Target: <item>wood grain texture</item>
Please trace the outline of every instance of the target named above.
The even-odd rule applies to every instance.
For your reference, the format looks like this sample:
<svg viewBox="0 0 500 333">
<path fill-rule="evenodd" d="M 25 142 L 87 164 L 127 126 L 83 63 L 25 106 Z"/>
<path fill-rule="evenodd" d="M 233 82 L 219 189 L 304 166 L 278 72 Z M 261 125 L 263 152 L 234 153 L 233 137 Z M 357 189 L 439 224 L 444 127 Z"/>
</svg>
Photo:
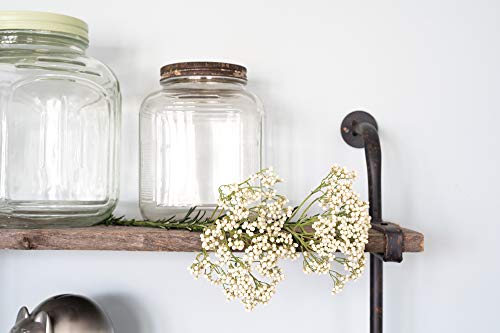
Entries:
<svg viewBox="0 0 500 333">
<path fill-rule="evenodd" d="M 201 250 L 199 233 L 182 230 L 166 230 L 150 228 L 136 227 L 98 226 L 85 228 L 51 229 L 0 229 L 0 249 L 23 250 L 94 250 L 117 251 L 143 251 L 192 252 Z M 424 250 L 424 237 L 421 233 L 407 229 L 403 229 L 404 235 L 404 252 L 420 252 Z M 383 252 L 385 244 L 385 239 L 382 233 L 370 229 L 369 242 L 366 248 L 366 252 Z"/>
</svg>

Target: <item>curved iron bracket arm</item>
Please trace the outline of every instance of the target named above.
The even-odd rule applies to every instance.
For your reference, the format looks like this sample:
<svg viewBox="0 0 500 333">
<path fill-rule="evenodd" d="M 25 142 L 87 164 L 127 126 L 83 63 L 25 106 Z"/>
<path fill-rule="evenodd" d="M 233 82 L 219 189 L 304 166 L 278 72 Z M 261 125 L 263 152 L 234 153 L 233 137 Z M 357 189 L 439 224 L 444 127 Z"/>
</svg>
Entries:
<svg viewBox="0 0 500 333">
<path fill-rule="evenodd" d="M 375 120 L 370 114 L 363 111 L 355 111 L 346 116 L 343 121 L 341 127 L 341 134 L 346 143 L 356 148 L 364 148 L 365 152 L 368 175 L 369 195 L 369 199 L 370 205 L 369 212 L 372 219 L 371 223 L 373 229 L 383 233 L 385 238 L 385 247 L 383 253 L 370 253 L 370 333 L 382 333 L 383 329 L 383 261 L 401 262 L 403 258 L 403 234 L 401 228 L 396 224 L 383 221 L 382 216 L 381 183 L 381 150 L 377 124 Z"/>
<path fill-rule="evenodd" d="M 363 111 L 355 111 L 346 116 L 342 122 L 341 131 L 344 140 L 350 145 L 356 148 L 364 148 L 366 160 L 368 175 L 369 196 L 371 221 L 373 229 L 383 233 L 385 237 L 385 246 L 384 253 L 378 254 L 385 262 L 401 262 L 403 258 L 403 233 L 399 225 L 392 223 L 383 221 L 382 216 L 381 181 L 381 149 L 377 123 L 371 115 Z"/>
</svg>

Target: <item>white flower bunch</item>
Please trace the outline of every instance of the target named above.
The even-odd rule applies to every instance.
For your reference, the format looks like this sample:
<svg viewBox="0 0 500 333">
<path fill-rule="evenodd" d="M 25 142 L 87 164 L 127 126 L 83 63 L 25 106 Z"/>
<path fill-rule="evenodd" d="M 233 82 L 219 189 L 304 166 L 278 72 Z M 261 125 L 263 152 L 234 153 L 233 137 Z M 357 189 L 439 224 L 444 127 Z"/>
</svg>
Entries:
<svg viewBox="0 0 500 333">
<path fill-rule="evenodd" d="M 317 201 L 323 212 L 313 221 L 314 237 L 307 242 L 308 247 L 304 254 L 303 268 L 305 273 L 329 274 L 334 282 L 332 294 L 340 292 L 348 281 L 358 278 L 363 272 L 365 265 L 365 256 L 364 252 L 365 246 L 368 242 L 368 232 L 371 226 L 368 211 L 368 203 L 360 200 L 359 195 L 352 190 L 353 181 L 356 177 L 355 173 L 338 166 L 333 166 L 330 173 L 316 190 L 319 194 Z M 339 264 L 343 269 L 336 269 L 335 264 Z"/>
<path fill-rule="evenodd" d="M 369 204 L 361 200 L 351 187 L 356 175 L 344 168 L 334 166 L 318 187 L 295 209 L 287 205 L 288 200 L 274 189 L 275 184 L 283 181 L 270 168 L 262 170 L 240 183 L 221 186 L 219 190 L 219 205 L 212 216 L 213 223 L 208 223 L 201 235 L 202 249 L 189 269 L 196 278 L 204 275 L 211 283 L 222 286 L 228 300 L 239 299 L 249 311 L 259 304 L 267 304 L 274 294 L 277 286 L 284 278 L 283 270 L 278 265 L 280 259 L 298 259 L 298 249 L 303 252 L 303 267 L 305 273 L 329 274 L 334 283 L 332 294 L 339 292 L 347 281 L 355 279 L 362 273 L 365 265 L 364 249 L 368 239 L 368 231 L 370 227 L 370 218 L 367 211 Z M 310 216 L 306 213 L 316 202 L 322 209 L 322 213 Z"/>
<path fill-rule="evenodd" d="M 213 225 L 206 228 L 201 236 L 203 252 L 198 255 L 190 270 L 197 279 L 201 274 L 214 284 L 222 286 L 228 300 L 238 299 L 245 305 L 246 309 L 251 310 L 258 304 L 266 304 L 274 294 L 277 284 L 284 279 L 283 271 L 278 265 L 279 259 L 295 259 L 299 256 L 296 251 L 297 245 L 290 234 L 283 229 L 285 223 L 292 214 L 292 207 L 288 207 L 286 198 L 276 193 L 272 186 L 282 181 L 271 168 L 260 171 L 241 183 L 221 186 L 219 190 L 220 194 L 219 202 L 220 212 Z M 209 252 L 214 252 L 214 259 L 210 256 Z"/>
</svg>

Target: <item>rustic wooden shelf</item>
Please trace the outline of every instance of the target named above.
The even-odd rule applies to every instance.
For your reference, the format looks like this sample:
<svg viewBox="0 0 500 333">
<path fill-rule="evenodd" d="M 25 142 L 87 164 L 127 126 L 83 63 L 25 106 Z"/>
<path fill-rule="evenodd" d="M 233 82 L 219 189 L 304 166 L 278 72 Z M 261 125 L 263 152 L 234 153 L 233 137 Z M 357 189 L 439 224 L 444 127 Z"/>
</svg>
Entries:
<svg viewBox="0 0 500 333">
<path fill-rule="evenodd" d="M 192 252 L 201 250 L 199 233 L 182 230 L 167 230 L 139 227 L 98 226 L 86 228 L 49 229 L 0 229 L 0 249 L 23 250 L 94 250 L 117 251 L 159 251 L 182 252 Z M 421 252 L 424 248 L 424 235 L 418 232 L 403 228 L 403 252 Z M 366 252 L 380 253 L 384 252 L 386 241 L 384 233 L 371 229 L 369 235 L 369 242 L 366 247 Z"/>
</svg>

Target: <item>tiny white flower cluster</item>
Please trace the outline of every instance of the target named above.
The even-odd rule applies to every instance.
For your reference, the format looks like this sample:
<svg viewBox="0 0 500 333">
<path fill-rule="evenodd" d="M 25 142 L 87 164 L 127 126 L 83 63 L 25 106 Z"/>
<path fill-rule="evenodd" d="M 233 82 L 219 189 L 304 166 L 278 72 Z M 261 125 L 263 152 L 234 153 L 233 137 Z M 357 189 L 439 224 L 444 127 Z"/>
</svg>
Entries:
<svg viewBox="0 0 500 333">
<path fill-rule="evenodd" d="M 312 225 L 314 232 L 314 238 L 309 241 L 310 251 L 304 251 L 304 269 L 305 273 L 329 274 L 334 282 L 332 294 L 336 294 L 342 290 L 346 282 L 358 278 L 363 272 L 365 265 L 365 257 L 364 252 L 365 246 L 368 242 L 368 232 L 370 228 L 370 217 L 368 213 L 368 203 L 360 200 L 359 195 L 352 190 L 353 181 L 356 177 L 355 173 L 338 166 L 333 166 L 330 173 L 323 181 L 318 190 L 321 194 L 318 201 L 324 212 L 318 216 L 316 221 Z M 342 265 L 344 271 L 340 272 L 333 267 L 335 263 Z M 336 252 L 342 253 L 344 257 L 337 257 Z"/>
<path fill-rule="evenodd" d="M 282 180 L 269 168 L 256 173 L 242 183 L 220 186 L 219 206 L 222 210 L 220 215 L 212 226 L 206 228 L 201 236 L 203 253 L 197 257 L 190 269 L 195 277 L 204 276 L 213 283 L 222 286 L 228 300 L 239 299 L 249 311 L 259 304 L 266 304 L 274 294 L 277 284 L 284 279 L 283 271 L 278 265 L 279 259 L 295 259 L 299 256 L 295 249 L 299 246 L 294 242 L 291 234 L 283 230 L 284 224 L 292 214 L 292 208 L 287 206 L 287 198 L 277 194 L 272 187 Z M 209 252 L 215 252 L 215 261 L 211 258 Z M 261 276 L 262 280 L 255 274 L 254 269 Z M 239 255 L 234 252 L 245 251 Z"/>
<path fill-rule="evenodd" d="M 351 187 L 356 174 L 338 166 L 333 166 L 330 172 L 302 203 L 295 209 L 287 205 L 288 201 L 284 196 L 277 194 L 273 186 L 282 181 L 271 168 L 262 170 L 239 184 L 222 185 L 219 189 L 219 204 L 210 221 L 215 221 L 207 225 L 201 235 L 202 250 L 189 269 L 195 277 L 205 276 L 211 283 L 222 286 L 228 300 L 239 299 L 249 311 L 259 304 L 267 304 L 274 294 L 277 286 L 284 278 L 283 270 L 278 265 L 280 259 L 297 259 L 299 248 L 303 253 L 303 267 L 305 273 L 329 274 L 334 283 L 333 294 L 342 290 L 346 282 L 353 280 L 360 276 L 365 266 L 364 248 L 368 241 L 368 232 L 370 228 L 370 218 L 368 214 L 368 203 L 361 200 Z M 309 217 L 306 212 L 317 202 L 324 212 Z M 300 217 L 294 218 L 301 211 Z"/>
</svg>

